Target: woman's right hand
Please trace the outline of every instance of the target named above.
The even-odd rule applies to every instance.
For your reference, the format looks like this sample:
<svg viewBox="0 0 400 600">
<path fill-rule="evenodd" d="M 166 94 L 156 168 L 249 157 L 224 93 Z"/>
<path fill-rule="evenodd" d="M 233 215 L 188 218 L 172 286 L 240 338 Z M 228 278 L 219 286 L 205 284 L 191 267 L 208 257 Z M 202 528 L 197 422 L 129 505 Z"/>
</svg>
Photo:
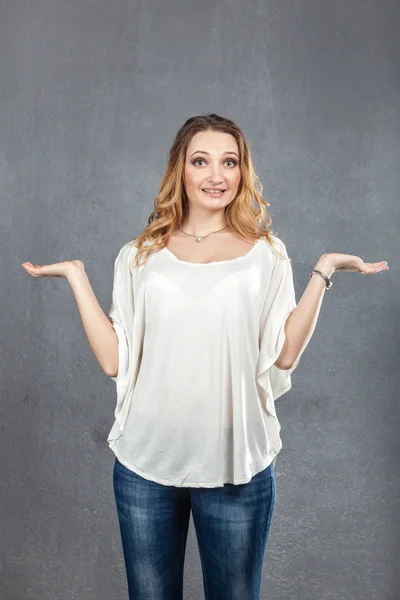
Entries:
<svg viewBox="0 0 400 600">
<path fill-rule="evenodd" d="M 84 263 L 79 260 L 73 260 L 42 266 L 26 262 L 21 265 L 24 269 L 27 272 L 34 277 L 64 277 L 68 278 L 74 271 L 78 270 L 85 271 Z"/>
</svg>

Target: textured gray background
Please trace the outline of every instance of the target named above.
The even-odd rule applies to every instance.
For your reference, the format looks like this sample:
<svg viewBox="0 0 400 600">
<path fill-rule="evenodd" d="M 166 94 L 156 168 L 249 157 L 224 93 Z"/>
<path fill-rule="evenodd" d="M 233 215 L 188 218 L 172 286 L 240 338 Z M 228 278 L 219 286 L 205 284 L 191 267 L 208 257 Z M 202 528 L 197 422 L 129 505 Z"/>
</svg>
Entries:
<svg viewBox="0 0 400 600">
<path fill-rule="evenodd" d="M 399 3 L 395 0 L 277 0 L 205 2 L 102 0 L 2 0 L 0 14 L 1 150 L 0 154 L 1 244 L 1 568 L 0 597 L 4 600 L 117 600 L 127 597 L 122 552 L 112 489 L 113 456 L 106 443 L 116 400 L 115 384 L 102 372 L 86 340 L 73 294 L 65 279 L 32 278 L 19 266 L 26 261 L 42 264 L 77 258 L 84 261 L 92 286 L 105 312 L 110 306 L 114 258 L 121 247 L 144 228 L 166 164 L 167 153 L 176 131 L 189 116 L 212 111 L 231 117 L 243 128 L 268 200 L 275 230 L 292 256 L 297 300 L 308 284 L 308 274 L 322 252 L 337 251 L 361 256 L 366 261 L 387 260 L 391 270 L 366 278 L 357 273 L 335 273 L 333 288 L 326 294 L 314 335 L 292 379 L 293 389 L 276 402 L 284 447 L 277 461 L 278 498 L 265 558 L 261 597 L 277 600 L 394 600 L 399 598 L 399 309 L 399 168 L 400 160 Z M 200 559 L 191 519 L 185 567 L 185 599 L 203 599 Z"/>
</svg>

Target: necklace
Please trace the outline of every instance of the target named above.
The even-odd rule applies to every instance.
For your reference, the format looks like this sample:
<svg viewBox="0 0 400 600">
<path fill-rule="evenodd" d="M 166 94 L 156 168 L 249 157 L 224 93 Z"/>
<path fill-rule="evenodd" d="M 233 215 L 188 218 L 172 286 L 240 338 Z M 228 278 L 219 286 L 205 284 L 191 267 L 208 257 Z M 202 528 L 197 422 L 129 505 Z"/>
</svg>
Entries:
<svg viewBox="0 0 400 600">
<path fill-rule="evenodd" d="M 200 242 L 203 241 L 205 238 L 214 233 L 216 233 L 223 230 L 227 228 L 228 227 L 225 227 L 221 229 L 210 233 L 204 236 L 196 236 L 192 234 L 189 234 L 185 232 L 179 227 L 180 230 L 186 235 L 193 237 L 195 237 L 199 243 Z"/>
</svg>

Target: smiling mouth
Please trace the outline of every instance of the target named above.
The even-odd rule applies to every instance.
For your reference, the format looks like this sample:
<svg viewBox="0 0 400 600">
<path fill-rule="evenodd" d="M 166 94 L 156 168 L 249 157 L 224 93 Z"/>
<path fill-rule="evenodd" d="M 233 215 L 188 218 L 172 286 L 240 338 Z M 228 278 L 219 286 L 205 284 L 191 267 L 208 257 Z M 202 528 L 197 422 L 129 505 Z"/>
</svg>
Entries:
<svg viewBox="0 0 400 600">
<path fill-rule="evenodd" d="M 226 190 L 227 189 L 214 189 L 216 190 L 202 188 L 203 193 L 207 194 L 209 196 L 213 196 L 218 197 L 222 195 Z"/>
</svg>

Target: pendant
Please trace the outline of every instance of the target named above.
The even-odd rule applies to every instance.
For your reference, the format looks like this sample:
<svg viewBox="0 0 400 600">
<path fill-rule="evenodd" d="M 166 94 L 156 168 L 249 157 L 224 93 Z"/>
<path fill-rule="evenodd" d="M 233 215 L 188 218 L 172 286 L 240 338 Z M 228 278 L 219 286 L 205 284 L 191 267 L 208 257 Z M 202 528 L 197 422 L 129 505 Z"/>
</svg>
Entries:
<svg viewBox="0 0 400 600">
<path fill-rule="evenodd" d="M 198 236 L 200 237 L 197 237 L 197 241 L 200 242 L 204 239 L 202 236 Z"/>
</svg>

